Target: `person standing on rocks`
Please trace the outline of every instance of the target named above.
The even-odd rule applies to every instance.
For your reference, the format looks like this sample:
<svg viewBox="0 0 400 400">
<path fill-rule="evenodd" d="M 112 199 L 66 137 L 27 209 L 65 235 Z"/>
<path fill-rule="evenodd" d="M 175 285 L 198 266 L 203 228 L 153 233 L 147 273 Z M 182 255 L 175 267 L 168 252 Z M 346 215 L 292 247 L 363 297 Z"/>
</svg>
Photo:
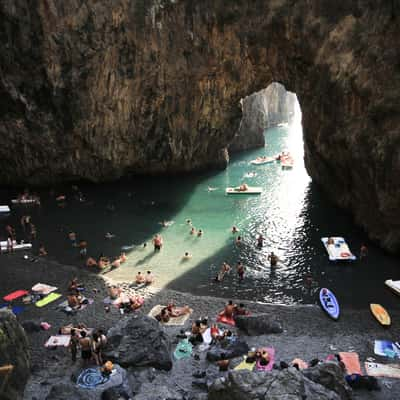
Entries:
<svg viewBox="0 0 400 400">
<path fill-rule="evenodd" d="M 81 355 L 83 363 L 84 366 L 90 364 L 90 361 L 92 357 L 92 352 L 91 341 L 89 337 L 88 338 L 85 330 L 81 331 L 81 339 L 80 337 L 79 342 L 81 349 Z"/>
<path fill-rule="evenodd" d="M 76 334 L 76 333 L 75 329 L 71 329 L 71 334 L 70 332 L 71 337 L 70 342 L 69 348 L 70 347 L 72 362 L 74 363 L 76 362 L 78 345 L 79 345 L 79 340 Z"/>
</svg>

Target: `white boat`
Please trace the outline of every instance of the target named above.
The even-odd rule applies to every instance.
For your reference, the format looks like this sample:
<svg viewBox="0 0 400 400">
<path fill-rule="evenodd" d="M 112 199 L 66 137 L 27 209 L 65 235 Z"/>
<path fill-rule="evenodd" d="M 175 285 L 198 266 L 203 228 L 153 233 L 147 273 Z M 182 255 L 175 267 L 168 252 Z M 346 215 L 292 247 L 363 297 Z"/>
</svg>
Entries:
<svg viewBox="0 0 400 400">
<path fill-rule="evenodd" d="M 8 205 L 1 205 L 0 208 L 0 213 L 9 213 L 10 211 L 10 209 Z"/>
<path fill-rule="evenodd" d="M 329 261 L 352 261 L 356 260 L 356 256 L 351 252 L 348 246 L 343 237 L 322 237 L 321 239 L 329 256 Z M 333 239 L 333 243 L 328 244 L 329 239 Z"/>
<path fill-rule="evenodd" d="M 271 163 L 276 161 L 277 160 L 273 157 L 259 157 L 255 159 L 251 161 L 250 160 L 250 164 L 257 165 L 261 165 Z"/>
<path fill-rule="evenodd" d="M 31 243 L 25 243 L 17 244 L 17 243 L 14 239 L 13 244 L 13 250 L 24 250 L 33 248 Z M 0 252 L 7 251 L 7 241 L 0 241 Z"/>
<path fill-rule="evenodd" d="M 391 289 L 397 294 L 400 295 L 400 280 L 396 281 L 390 279 L 385 281 L 385 285 L 389 287 Z"/>
<path fill-rule="evenodd" d="M 237 195 L 256 194 L 261 194 L 262 192 L 262 188 L 260 187 L 250 187 L 250 186 L 246 189 L 248 190 L 240 190 L 240 187 L 227 187 L 226 190 L 226 194 L 231 195 Z"/>
<path fill-rule="evenodd" d="M 32 204 L 40 204 L 40 199 L 38 198 L 28 198 L 24 199 L 13 199 L 10 201 L 14 204 L 21 204 L 25 205 Z"/>
</svg>

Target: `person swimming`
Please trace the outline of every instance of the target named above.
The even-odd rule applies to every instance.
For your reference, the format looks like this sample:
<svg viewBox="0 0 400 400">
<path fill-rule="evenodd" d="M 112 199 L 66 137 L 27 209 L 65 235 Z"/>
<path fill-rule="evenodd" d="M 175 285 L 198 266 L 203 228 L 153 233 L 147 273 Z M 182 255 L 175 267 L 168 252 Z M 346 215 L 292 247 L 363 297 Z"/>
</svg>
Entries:
<svg viewBox="0 0 400 400">
<path fill-rule="evenodd" d="M 108 231 L 105 235 L 106 240 L 107 239 L 111 239 L 115 237 L 116 235 L 109 232 Z"/>
<path fill-rule="evenodd" d="M 234 234 L 239 232 L 239 229 L 235 226 L 233 226 L 231 230 L 232 233 Z"/>
<path fill-rule="evenodd" d="M 193 257 L 192 256 L 189 252 L 185 252 L 184 256 L 182 258 L 185 262 L 185 260 L 189 260 Z"/>
<path fill-rule="evenodd" d="M 197 234 L 198 237 L 201 237 L 203 234 L 202 228 L 201 230 L 200 228 Z"/>
<path fill-rule="evenodd" d="M 196 230 L 193 226 L 190 231 L 190 235 L 196 235 Z"/>
<path fill-rule="evenodd" d="M 207 188 L 208 192 L 210 192 L 214 191 L 218 189 L 217 187 L 212 187 L 208 186 L 208 190 Z"/>
</svg>

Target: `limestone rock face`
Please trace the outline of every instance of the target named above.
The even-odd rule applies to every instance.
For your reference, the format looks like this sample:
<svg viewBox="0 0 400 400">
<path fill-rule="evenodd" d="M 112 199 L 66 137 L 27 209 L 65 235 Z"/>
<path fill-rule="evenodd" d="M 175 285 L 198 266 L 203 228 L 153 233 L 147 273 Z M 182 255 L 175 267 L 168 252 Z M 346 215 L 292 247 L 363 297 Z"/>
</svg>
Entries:
<svg viewBox="0 0 400 400">
<path fill-rule="evenodd" d="M 399 12 L 395 3 L 382 0 L 366 2 L 315 0 L 305 2 L 288 0 L 260 0 L 249 2 L 238 0 L 72 0 L 68 1 L 48 0 L 0 0 L 0 136 L 0 183 L 42 183 L 81 178 L 97 181 L 115 178 L 128 173 L 173 173 L 213 167 L 224 167 L 228 160 L 227 146 L 231 143 L 241 118 L 240 99 L 267 87 L 271 82 L 281 82 L 289 90 L 297 94 L 303 114 L 306 166 L 314 181 L 323 186 L 335 202 L 351 211 L 358 223 L 366 229 L 371 237 L 393 252 L 400 251 L 399 185 L 400 169 L 400 119 L 398 95 L 400 86 Z"/>
<path fill-rule="evenodd" d="M 246 371 L 236 371 L 230 372 L 226 378 L 218 378 L 212 385 L 209 390 L 209 400 L 241 400 L 246 398 L 250 399 L 267 400 L 349 400 L 351 391 L 344 381 L 340 368 L 336 365 L 336 377 L 339 383 L 337 384 L 343 386 L 343 391 L 336 392 L 330 388 L 326 387 L 307 378 L 300 372 L 293 368 L 286 369 L 281 371 L 274 370 L 268 374 Z"/>
<path fill-rule="evenodd" d="M 170 344 L 168 338 L 161 328 L 156 320 L 146 316 L 134 316 L 122 320 L 114 327 L 110 329 L 107 335 L 108 339 L 107 347 L 103 353 L 105 359 L 110 360 L 119 364 L 124 367 L 136 367 L 151 366 L 158 369 L 165 370 L 170 370 L 172 367 L 172 362 L 170 354 Z"/>
<path fill-rule="evenodd" d="M 297 99 L 295 94 L 287 91 L 284 86 L 278 83 L 272 83 L 268 87 L 241 100 L 242 112 L 243 116 L 238 130 L 234 138 L 228 147 L 230 152 L 240 151 L 252 148 L 263 147 L 265 144 L 264 132 L 267 128 L 275 126 L 281 123 L 288 123 L 294 118 L 295 106 Z"/>
<path fill-rule="evenodd" d="M 20 398 L 30 373 L 29 346 L 27 337 L 23 329 L 19 324 L 15 316 L 11 311 L 5 310 L 0 310 L 0 367 L 13 364 L 14 368 L 8 378 L 1 374 L 0 377 L 0 387 L 2 390 L 0 394 L 0 398 L 4 400 L 15 400 Z M 7 380 L 4 387 L 1 387 L 5 378 Z"/>
</svg>

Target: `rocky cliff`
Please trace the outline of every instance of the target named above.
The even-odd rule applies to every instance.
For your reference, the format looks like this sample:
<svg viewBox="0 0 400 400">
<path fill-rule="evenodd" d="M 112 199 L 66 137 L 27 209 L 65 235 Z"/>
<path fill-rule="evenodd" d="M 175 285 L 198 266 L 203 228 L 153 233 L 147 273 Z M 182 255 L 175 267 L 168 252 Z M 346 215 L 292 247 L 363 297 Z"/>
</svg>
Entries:
<svg viewBox="0 0 400 400">
<path fill-rule="evenodd" d="M 5 310 L 0 310 L 0 399 L 5 400 L 16 400 L 22 397 L 22 392 L 30 374 L 30 364 L 29 357 L 28 340 L 24 330 L 17 321 L 15 316 L 11 311 Z M 7 370 L 6 366 L 11 366 L 11 369 Z"/>
<path fill-rule="evenodd" d="M 242 117 L 239 127 L 232 141 L 229 146 L 229 152 L 239 151 L 252 148 L 261 147 L 265 145 L 264 131 L 268 128 L 283 123 L 288 123 L 294 118 L 295 106 L 297 99 L 295 94 L 287 91 L 284 86 L 278 83 L 273 83 L 265 89 L 241 99 Z"/>
<path fill-rule="evenodd" d="M 400 251 L 399 184 L 400 169 L 399 98 L 400 78 L 398 37 L 400 33 L 397 1 L 361 0 L 356 2 L 269 0 L 104 0 L 37 0 L 0 0 L 0 132 L 2 139 L 0 150 L 0 183 L 46 183 L 64 179 L 85 178 L 96 181 L 115 178 L 127 173 L 171 173 L 227 165 L 227 150 L 241 118 L 239 100 L 266 87 L 274 81 L 283 83 L 287 89 L 297 94 L 303 113 L 306 166 L 313 179 L 324 187 L 336 203 L 350 210 L 370 235 L 391 251 Z"/>
</svg>

